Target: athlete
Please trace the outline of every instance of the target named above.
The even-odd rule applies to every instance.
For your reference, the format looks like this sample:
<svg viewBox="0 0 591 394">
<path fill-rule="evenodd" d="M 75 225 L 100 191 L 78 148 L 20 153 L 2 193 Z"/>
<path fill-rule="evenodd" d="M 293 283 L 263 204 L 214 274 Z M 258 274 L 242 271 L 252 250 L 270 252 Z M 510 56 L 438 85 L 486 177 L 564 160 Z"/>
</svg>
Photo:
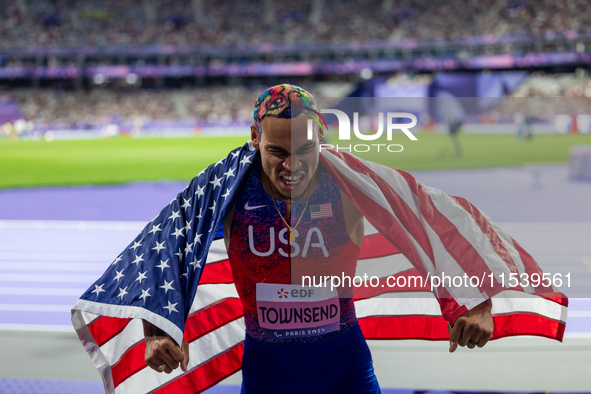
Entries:
<svg viewBox="0 0 591 394">
<path fill-rule="evenodd" d="M 242 368 L 244 393 L 306 392 L 311 393 L 380 393 L 369 350 L 357 321 L 352 295 L 346 287 L 331 292 L 328 287 L 306 288 L 301 281 L 302 276 L 346 275 L 353 276 L 363 240 L 364 228 L 363 215 L 339 189 L 319 160 L 319 146 L 323 140 L 323 129 L 317 128 L 313 140 L 307 140 L 306 126 L 308 118 L 305 109 L 315 107 L 313 100 L 305 90 L 292 85 L 278 85 L 267 90 L 260 96 L 255 107 L 251 136 L 252 146 L 260 151 L 260 162 L 253 167 L 245 186 L 224 222 L 224 237 L 236 287 L 244 308 L 246 335 Z M 490 299 L 464 313 L 450 328 L 450 352 L 454 352 L 458 346 L 467 346 L 471 349 L 484 346 L 492 336 L 493 325 Z M 186 372 L 188 356 L 186 342 L 180 347 L 164 332 L 144 321 L 146 341 L 145 361 L 156 371 L 170 373 L 179 366 Z M 282 300 L 281 294 L 298 296 Z"/>
</svg>

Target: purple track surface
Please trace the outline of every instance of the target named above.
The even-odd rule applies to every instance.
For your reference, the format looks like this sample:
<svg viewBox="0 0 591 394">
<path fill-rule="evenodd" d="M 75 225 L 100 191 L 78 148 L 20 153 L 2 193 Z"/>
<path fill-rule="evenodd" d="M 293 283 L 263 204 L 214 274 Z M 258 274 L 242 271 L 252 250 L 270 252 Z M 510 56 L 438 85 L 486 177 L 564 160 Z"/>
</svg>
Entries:
<svg viewBox="0 0 591 394">
<path fill-rule="evenodd" d="M 69 309 L 79 296 L 104 270 L 116 254 L 125 247 L 135 234 L 180 192 L 184 189 L 188 182 L 166 182 L 144 183 L 137 182 L 123 185 L 100 186 L 54 187 L 0 190 L 0 325 L 38 325 L 48 327 L 71 327 Z M 540 224 L 555 226 L 568 224 L 567 230 L 574 233 L 563 236 L 571 244 L 554 246 L 563 254 L 558 255 L 542 248 L 540 264 L 546 259 L 562 264 L 580 264 L 581 255 L 588 262 L 591 271 L 591 249 L 581 237 L 588 235 L 591 218 L 591 183 L 569 181 L 567 165 L 528 166 L 527 167 L 413 172 L 414 176 L 426 185 L 441 189 L 449 194 L 466 198 L 497 222 L 513 222 L 518 230 L 521 222 L 525 227 L 523 246 L 529 250 L 527 235 Z M 591 299 L 572 299 L 566 332 L 591 333 Z M 67 392 L 55 382 L 1 379 L 0 394 L 10 386 L 16 393 L 33 392 Z M 218 386 L 211 389 L 211 394 L 238 393 L 237 386 Z M 100 382 L 87 382 L 83 392 L 102 392 Z M 80 392 L 81 387 L 73 385 L 74 392 Z M 384 394 L 403 392 L 383 390 Z M 35 240 L 30 240 L 33 230 Z"/>
</svg>

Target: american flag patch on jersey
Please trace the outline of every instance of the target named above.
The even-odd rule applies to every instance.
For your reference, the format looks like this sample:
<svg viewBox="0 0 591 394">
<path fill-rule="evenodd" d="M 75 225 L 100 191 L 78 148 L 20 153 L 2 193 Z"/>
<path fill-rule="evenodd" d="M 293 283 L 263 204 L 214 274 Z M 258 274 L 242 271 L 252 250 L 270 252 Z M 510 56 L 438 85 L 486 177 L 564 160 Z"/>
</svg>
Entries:
<svg viewBox="0 0 591 394">
<path fill-rule="evenodd" d="M 310 206 L 311 218 L 314 219 L 318 219 L 323 218 L 332 217 L 332 210 L 331 203 L 323 203 L 325 204 L 312 205 Z"/>
</svg>

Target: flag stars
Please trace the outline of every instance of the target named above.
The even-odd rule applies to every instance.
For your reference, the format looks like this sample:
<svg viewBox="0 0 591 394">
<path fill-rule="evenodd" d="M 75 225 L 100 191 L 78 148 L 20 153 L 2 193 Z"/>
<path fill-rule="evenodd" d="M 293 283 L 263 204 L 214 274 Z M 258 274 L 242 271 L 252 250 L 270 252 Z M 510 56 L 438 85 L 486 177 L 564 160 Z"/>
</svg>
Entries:
<svg viewBox="0 0 591 394">
<path fill-rule="evenodd" d="M 181 261 L 183 259 L 183 255 L 184 256 L 182 251 L 180 247 L 179 248 L 179 249 L 177 253 L 174 253 L 176 254 L 174 255 L 179 257 L 179 261 Z"/>
<path fill-rule="evenodd" d="M 98 299 L 100 292 L 105 292 L 105 290 L 103 288 L 104 284 L 100 285 L 101 286 L 93 285 L 95 286 L 95 290 L 94 290 L 90 293 L 96 293 Z"/>
<path fill-rule="evenodd" d="M 167 219 L 171 219 L 173 220 L 177 218 L 181 218 L 180 217 L 179 211 L 173 211 L 171 216 Z"/>
<path fill-rule="evenodd" d="M 142 288 L 142 293 L 139 297 L 139 299 L 141 299 L 145 302 L 147 298 L 147 297 L 151 297 L 151 294 L 150 296 L 149 291 L 152 289 L 150 288 L 146 289 L 148 290 L 143 290 Z"/>
<path fill-rule="evenodd" d="M 197 190 L 194 194 L 198 196 L 198 199 L 205 194 L 204 193 L 205 186 L 197 186 Z"/>
<path fill-rule="evenodd" d="M 112 265 L 116 265 L 118 262 L 122 260 L 121 256 L 117 257 L 113 262 Z"/>
<path fill-rule="evenodd" d="M 178 239 L 179 236 L 183 236 L 184 238 L 183 229 L 184 231 L 184 227 L 179 228 L 181 229 L 175 227 L 175 232 L 171 233 L 171 237 L 173 234 L 176 238 L 174 239 Z"/>
<path fill-rule="evenodd" d="M 212 210 L 212 214 L 215 213 L 216 205 L 216 201 L 213 201 L 213 205 L 208 209 Z"/>
<path fill-rule="evenodd" d="M 140 285 L 143 279 L 147 279 L 148 277 L 146 275 L 147 271 L 143 272 L 142 274 L 142 272 L 138 272 L 138 278 L 135 280 L 140 282 Z"/>
<path fill-rule="evenodd" d="M 129 248 L 132 249 L 135 251 L 135 249 L 141 246 L 141 243 L 139 242 L 135 242 L 134 240 L 134 244 Z"/>
<path fill-rule="evenodd" d="M 120 291 L 118 295 L 117 294 L 117 298 L 121 298 L 122 301 L 123 299 L 123 297 L 129 293 L 125 290 L 129 287 L 127 285 L 123 290 L 120 286 L 119 288 L 119 292 Z"/>
<path fill-rule="evenodd" d="M 161 243 L 160 243 L 156 241 L 156 246 L 151 250 L 156 250 L 156 251 L 158 254 L 160 250 L 164 250 L 167 248 L 164 245 L 166 241 L 164 241 Z"/>
<path fill-rule="evenodd" d="M 252 161 L 251 163 L 250 159 L 252 156 L 253 155 L 246 157 L 244 157 L 240 162 L 240 164 L 244 165 L 248 164 L 252 164 Z"/>
<path fill-rule="evenodd" d="M 152 233 L 156 234 L 156 232 L 161 231 L 163 230 L 161 229 L 160 228 L 161 224 L 157 224 L 159 225 L 152 225 L 152 229 L 148 232 L 151 233 Z"/>
<path fill-rule="evenodd" d="M 175 308 L 178 303 L 179 302 L 172 304 L 169 300 L 168 302 L 168 306 L 163 307 L 163 309 L 167 309 L 169 311 L 169 315 L 173 312 L 177 312 L 178 314 L 178 310 Z"/>
<path fill-rule="evenodd" d="M 130 263 L 133 264 L 139 265 L 139 261 L 140 262 L 144 261 L 143 256 L 145 254 L 141 254 L 139 257 L 137 254 L 135 260 Z"/>
<path fill-rule="evenodd" d="M 214 180 L 209 182 L 210 183 L 213 185 L 213 189 L 214 191 L 216 187 L 221 187 L 221 179 L 222 181 L 223 177 L 218 178 L 216 173 L 215 175 L 214 173 Z"/>
<path fill-rule="evenodd" d="M 184 277 L 188 280 L 188 276 L 190 271 L 189 272 L 189 267 L 187 267 L 186 272 L 181 275 Z"/>
<path fill-rule="evenodd" d="M 231 152 L 232 158 L 234 159 L 239 156 L 240 151 L 238 150 L 234 152 Z"/>
<path fill-rule="evenodd" d="M 224 162 L 225 158 L 223 158 L 219 160 L 214 166 L 215 167 L 216 167 Z"/>
<path fill-rule="evenodd" d="M 203 218 L 202 217 L 202 207 L 200 207 L 199 214 L 196 218 L 199 219 Z"/>
<path fill-rule="evenodd" d="M 196 234 L 195 238 L 194 239 L 194 244 L 198 243 L 201 244 L 201 238 L 203 234 Z"/>
<path fill-rule="evenodd" d="M 172 283 L 175 281 L 173 280 L 170 282 L 166 282 L 168 281 L 164 280 L 164 285 L 159 287 L 162 288 L 165 290 L 165 294 L 167 294 L 167 291 L 170 290 L 176 290 L 172 287 Z"/>
<path fill-rule="evenodd" d="M 191 247 L 195 244 L 193 243 L 189 244 L 188 243 L 184 250 L 186 256 L 187 254 L 188 256 L 188 254 L 193 252 L 193 248 Z"/>
<path fill-rule="evenodd" d="M 123 269 L 120 271 L 116 271 L 116 275 L 114 279 L 112 280 L 117 280 L 118 283 L 120 281 L 118 280 L 126 275 L 122 275 Z"/>
<path fill-rule="evenodd" d="M 191 207 L 190 201 L 186 199 L 185 200 L 183 197 L 184 203 L 181 207 L 185 209 L 186 210 L 187 208 Z"/>
<path fill-rule="evenodd" d="M 185 222 L 185 226 L 184 228 L 187 232 L 191 229 L 192 221 L 191 219 L 191 221 L 187 221 Z"/>
<path fill-rule="evenodd" d="M 232 188 L 227 188 L 226 193 L 220 196 L 223 197 L 224 197 L 225 200 L 230 194 L 230 190 L 231 192 Z"/>
<path fill-rule="evenodd" d="M 159 265 L 156 265 L 156 267 L 161 269 L 161 272 L 163 272 L 164 268 L 168 268 L 171 267 L 167 264 L 169 260 L 169 259 L 164 260 L 166 261 L 161 260 Z"/>
<path fill-rule="evenodd" d="M 228 177 L 235 177 L 234 170 L 235 172 L 235 168 L 232 168 L 230 169 L 222 175 L 226 176 L 226 180 L 230 178 Z"/>
<path fill-rule="evenodd" d="M 193 265 L 193 271 L 194 271 L 198 268 L 202 268 L 201 264 L 202 260 L 203 259 L 198 260 L 195 258 L 190 264 L 192 267 Z"/>
</svg>

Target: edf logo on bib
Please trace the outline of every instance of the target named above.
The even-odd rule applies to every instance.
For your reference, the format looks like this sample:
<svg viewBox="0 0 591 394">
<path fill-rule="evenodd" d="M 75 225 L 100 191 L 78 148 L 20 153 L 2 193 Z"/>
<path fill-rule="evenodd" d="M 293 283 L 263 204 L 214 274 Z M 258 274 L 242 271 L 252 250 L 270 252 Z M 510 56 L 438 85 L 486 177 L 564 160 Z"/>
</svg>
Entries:
<svg viewBox="0 0 591 394">
<path fill-rule="evenodd" d="M 320 248 L 325 258 L 329 256 L 321 230 L 317 227 L 313 227 L 308 230 L 304 243 L 303 250 L 296 241 L 287 241 L 286 234 L 289 229 L 285 228 L 281 229 L 278 233 L 279 242 L 292 250 L 288 252 L 280 246 L 277 250 L 284 257 L 293 257 L 297 256 L 301 253 L 301 257 L 307 257 L 310 248 Z M 255 246 L 254 235 L 254 229 L 252 225 L 249 225 L 248 229 L 249 247 L 251 252 L 257 256 L 266 257 L 274 253 L 276 249 L 275 234 L 275 229 L 272 227 L 269 228 L 269 249 L 266 251 L 260 250 Z M 299 236 L 299 232 L 295 229 L 296 237 Z"/>
</svg>

